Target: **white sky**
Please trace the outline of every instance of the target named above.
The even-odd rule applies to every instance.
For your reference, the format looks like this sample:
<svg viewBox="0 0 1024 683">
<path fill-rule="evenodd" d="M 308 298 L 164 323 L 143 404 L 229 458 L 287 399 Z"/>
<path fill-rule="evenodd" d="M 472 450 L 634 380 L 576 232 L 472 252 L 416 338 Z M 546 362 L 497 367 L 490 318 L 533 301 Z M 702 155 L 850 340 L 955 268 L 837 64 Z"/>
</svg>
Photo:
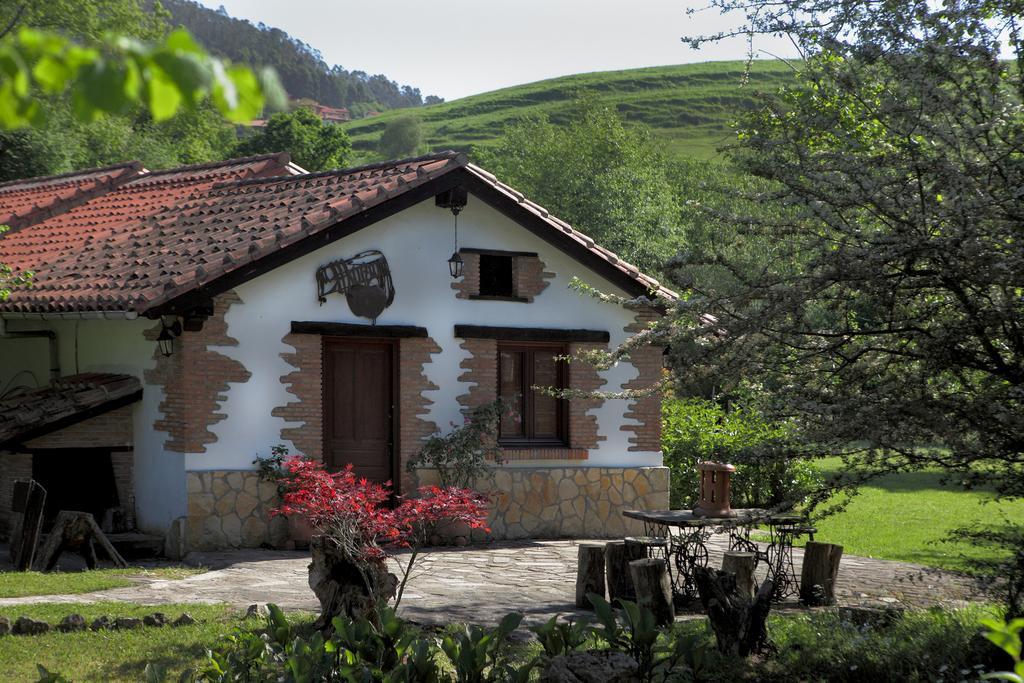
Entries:
<svg viewBox="0 0 1024 683">
<path fill-rule="evenodd" d="M 693 51 L 680 41 L 682 35 L 712 32 L 733 26 L 738 19 L 707 11 L 687 17 L 686 6 L 703 7 L 701 0 L 327 0 L 199 0 L 214 9 L 223 4 L 230 15 L 277 27 L 320 50 L 327 64 L 340 64 L 343 68 L 384 74 L 393 80 L 420 88 L 423 95 L 434 94 L 450 99 L 567 74 L 704 61 L 746 58 L 746 43 L 741 38 Z M 780 42 L 761 39 L 757 46 L 777 55 L 791 56 L 793 50 Z"/>
</svg>

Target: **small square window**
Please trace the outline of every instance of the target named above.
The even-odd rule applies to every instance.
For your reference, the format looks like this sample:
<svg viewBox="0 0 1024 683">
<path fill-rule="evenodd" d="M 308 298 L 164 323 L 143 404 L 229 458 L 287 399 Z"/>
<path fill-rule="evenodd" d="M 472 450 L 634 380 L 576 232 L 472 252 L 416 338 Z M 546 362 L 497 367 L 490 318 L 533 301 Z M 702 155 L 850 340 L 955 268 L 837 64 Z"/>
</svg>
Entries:
<svg viewBox="0 0 1024 683">
<path fill-rule="evenodd" d="M 480 277 L 480 284 L 479 295 L 484 296 L 507 297 L 515 296 L 513 259 L 512 255 L 488 254 L 481 254 L 479 263 Z"/>
</svg>

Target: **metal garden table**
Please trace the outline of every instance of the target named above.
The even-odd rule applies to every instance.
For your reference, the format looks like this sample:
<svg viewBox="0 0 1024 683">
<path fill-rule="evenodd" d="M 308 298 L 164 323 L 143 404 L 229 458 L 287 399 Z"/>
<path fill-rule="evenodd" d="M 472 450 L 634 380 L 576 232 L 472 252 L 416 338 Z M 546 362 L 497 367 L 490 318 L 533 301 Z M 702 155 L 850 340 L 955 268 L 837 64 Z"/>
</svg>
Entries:
<svg viewBox="0 0 1024 683">
<path fill-rule="evenodd" d="M 709 566 L 709 554 L 707 542 L 713 533 L 729 533 L 729 550 L 754 553 L 755 564 L 762 561 L 767 564 L 769 576 L 775 582 L 774 599 L 780 600 L 796 592 L 798 584 L 792 559 L 792 542 L 795 537 L 808 533 L 813 537 L 814 530 L 807 526 L 806 518 L 798 514 L 773 512 L 765 509 L 733 509 L 734 517 L 712 517 L 698 516 L 691 510 L 629 510 L 622 512 L 625 517 L 643 521 L 647 537 L 668 539 L 666 557 L 676 600 L 682 603 L 689 603 L 698 597 L 695 579 L 695 568 Z M 769 527 L 770 540 L 764 551 L 750 539 L 750 530 L 757 525 L 765 525 Z"/>
</svg>

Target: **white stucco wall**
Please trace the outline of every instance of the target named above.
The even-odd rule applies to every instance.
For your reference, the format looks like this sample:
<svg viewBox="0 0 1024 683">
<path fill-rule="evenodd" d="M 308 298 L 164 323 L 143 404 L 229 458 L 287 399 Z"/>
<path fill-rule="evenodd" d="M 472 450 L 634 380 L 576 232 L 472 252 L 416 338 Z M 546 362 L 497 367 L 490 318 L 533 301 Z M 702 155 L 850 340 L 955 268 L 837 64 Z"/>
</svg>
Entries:
<svg viewBox="0 0 1024 683">
<path fill-rule="evenodd" d="M 186 455 L 187 470 L 250 469 L 256 455 L 267 455 L 272 445 L 282 442 L 280 429 L 297 425 L 271 415 L 272 409 L 293 400 L 279 379 L 294 369 L 279 356 L 293 349 L 282 342 L 293 320 L 369 324 L 352 314 L 343 296 L 331 295 L 322 307 L 317 302 L 314 275 L 318 265 L 372 248 L 382 251 L 390 264 L 397 297 L 376 323 L 422 325 L 442 350 L 425 369 L 428 378 L 440 388 L 426 395 L 433 403 L 428 417 L 443 429 L 461 421 L 457 397 L 467 392 L 468 385 L 454 380 L 463 372 L 458 366 L 467 355 L 454 335 L 455 324 L 607 330 L 614 345 L 628 337 L 624 329 L 634 318 L 629 311 L 576 293 L 567 287 L 575 275 L 606 291 L 624 293 L 551 245 L 471 196 L 459 219 L 459 247 L 537 252 L 548 271 L 557 275 L 532 304 L 456 299 L 446 262 L 453 250 L 453 215 L 427 201 L 255 279 L 235 290 L 244 303 L 232 306 L 227 315 L 228 332 L 240 345 L 215 349 L 239 361 L 253 374 L 247 383 L 230 387 L 223 410 L 228 417 L 210 428 L 219 438 L 203 453 Z M 596 411 L 600 435 L 606 437 L 583 464 L 597 466 L 637 466 L 662 465 L 661 452 L 628 452 L 630 432 L 622 431 L 627 400 L 608 400 Z M 618 390 L 638 373 L 629 363 L 622 363 L 607 372 L 605 390 Z"/>
</svg>

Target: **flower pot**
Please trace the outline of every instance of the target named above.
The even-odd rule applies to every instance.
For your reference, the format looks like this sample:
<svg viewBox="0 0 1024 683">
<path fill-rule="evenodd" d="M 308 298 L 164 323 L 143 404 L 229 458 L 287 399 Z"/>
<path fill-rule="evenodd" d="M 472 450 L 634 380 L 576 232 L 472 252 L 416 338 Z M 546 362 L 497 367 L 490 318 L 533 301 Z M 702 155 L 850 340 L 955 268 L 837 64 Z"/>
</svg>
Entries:
<svg viewBox="0 0 1024 683">
<path fill-rule="evenodd" d="M 309 548 L 312 537 L 317 533 L 317 529 L 303 516 L 299 515 L 288 515 L 288 521 L 289 539 L 287 543 L 288 549 L 305 549 Z"/>
</svg>

